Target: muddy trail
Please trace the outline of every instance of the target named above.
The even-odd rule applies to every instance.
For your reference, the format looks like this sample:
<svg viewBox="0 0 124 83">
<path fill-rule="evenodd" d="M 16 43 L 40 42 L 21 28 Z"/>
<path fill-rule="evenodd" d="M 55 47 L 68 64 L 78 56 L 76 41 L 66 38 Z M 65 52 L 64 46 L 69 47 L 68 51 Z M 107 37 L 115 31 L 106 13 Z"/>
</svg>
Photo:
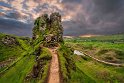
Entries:
<svg viewBox="0 0 124 83">
<path fill-rule="evenodd" d="M 60 83 L 59 69 L 59 64 L 57 52 L 57 50 L 56 52 L 57 48 L 49 48 L 49 52 L 50 51 L 52 55 L 52 59 L 50 65 L 50 69 L 49 74 L 48 83 Z"/>
</svg>

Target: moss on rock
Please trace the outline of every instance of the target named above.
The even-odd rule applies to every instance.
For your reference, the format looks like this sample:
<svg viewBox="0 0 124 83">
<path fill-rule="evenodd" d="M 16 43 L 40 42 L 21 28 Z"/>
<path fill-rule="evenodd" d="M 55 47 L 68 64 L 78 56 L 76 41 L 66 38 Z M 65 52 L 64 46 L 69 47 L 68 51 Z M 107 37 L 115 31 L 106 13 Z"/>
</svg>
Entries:
<svg viewBox="0 0 124 83">
<path fill-rule="evenodd" d="M 61 15 L 59 13 L 55 12 L 56 13 L 52 13 L 50 16 L 50 17 L 46 14 L 44 14 L 40 17 L 37 18 L 34 23 L 33 33 L 33 37 L 32 38 L 34 41 L 40 39 L 40 43 L 41 41 L 43 42 L 43 46 L 49 47 L 53 47 L 59 45 L 57 44 L 63 42 L 63 36 L 62 38 L 63 34 L 63 29 L 61 21 Z"/>
</svg>

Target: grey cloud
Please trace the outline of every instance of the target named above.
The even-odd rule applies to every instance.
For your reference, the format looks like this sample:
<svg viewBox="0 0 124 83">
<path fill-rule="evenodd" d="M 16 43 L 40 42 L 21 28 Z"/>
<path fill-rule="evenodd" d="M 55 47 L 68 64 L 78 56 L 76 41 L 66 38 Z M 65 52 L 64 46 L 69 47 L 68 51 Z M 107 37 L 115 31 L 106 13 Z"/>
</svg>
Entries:
<svg viewBox="0 0 124 83">
<path fill-rule="evenodd" d="M 33 24 L 25 24 L 21 22 L 13 20 L 5 19 L 0 19 L 0 32 L 9 33 L 9 34 L 13 34 L 21 36 L 31 36 L 32 31 L 31 30 L 33 26 Z"/>
<path fill-rule="evenodd" d="M 69 4 L 74 3 L 81 3 L 83 1 L 81 0 L 62 0 L 63 3 L 71 3 Z"/>
<path fill-rule="evenodd" d="M 0 1 L 0 6 L 2 6 L 6 7 L 11 8 L 11 5 L 2 1 Z"/>
<path fill-rule="evenodd" d="M 68 24 L 65 26 L 69 28 L 65 32 L 69 34 L 72 33 L 80 35 L 81 34 L 91 33 L 94 34 L 109 34 L 124 33 L 124 28 L 122 27 L 124 27 L 123 23 L 124 17 L 124 10 L 123 12 L 124 8 L 124 1 L 122 0 L 83 0 L 83 2 L 77 5 L 81 5 L 82 3 L 82 10 L 81 10 L 78 12 L 76 12 L 76 16 L 74 18 L 77 23 L 77 25 L 75 22 L 75 24 L 72 23 L 71 28 Z M 74 28 L 71 29 L 72 26 L 73 28 L 73 24 L 75 26 L 75 30 Z M 80 24 L 78 23 L 83 24 L 79 27 L 78 25 Z M 68 33 L 68 31 L 69 31 L 71 33 Z M 72 30 L 70 31 L 68 30 Z"/>
<path fill-rule="evenodd" d="M 16 12 L 11 12 L 5 15 L 5 16 L 9 18 L 17 19 L 22 17 L 20 13 Z"/>
<path fill-rule="evenodd" d="M 113 12 L 114 14 L 114 12 L 119 10 L 122 6 L 123 4 L 121 3 L 124 3 L 124 1 L 122 0 L 93 0 L 94 2 L 95 5 L 96 3 L 95 7 L 96 5 L 96 10 L 97 8 L 99 12 L 100 11 L 102 13 L 106 13 Z"/>
<path fill-rule="evenodd" d="M 42 4 L 42 0 L 34 0 L 38 5 L 32 9 L 35 12 L 27 12 L 25 11 L 23 12 L 31 18 L 27 20 L 29 21 L 31 20 L 35 20 L 32 18 L 34 14 L 41 14 L 45 12 L 46 13 L 50 10 L 48 9 L 53 9 L 61 13 L 63 17 L 65 16 L 69 16 L 71 17 L 71 21 L 67 21 L 63 22 L 64 30 L 64 35 L 76 35 L 76 36 L 84 34 L 111 34 L 124 33 L 124 0 L 62 0 L 62 3 L 55 3 L 58 4 L 62 4 L 62 10 L 60 6 L 60 10 L 58 7 L 59 6 L 53 5 L 51 7 L 50 3 L 46 3 Z M 21 33 L 16 33 L 19 35 L 26 35 L 30 34 L 31 35 L 32 24 L 29 24 L 27 25 L 20 22 L 15 23 L 17 22 L 16 21 L 12 22 L 10 20 L 6 20 L 6 21 L 2 19 L 2 21 L 0 18 L 0 31 L 2 31 L 10 33 L 14 32 L 14 30 L 25 32 L 23 34 Z M 12 12 L 14 13 L 7 14 L 6 17 L 14 19 L 23 18 L 21 19 L 26 18 L 26 17 L 17 12 Z M 23 8 L 28 11 L 28 7 L 29 8 L 25 3 L 29 1 L 28 0 L 24 0 L 24 2 L 22 2 Z M 2 28 L 5 26 L 7 28 Z M 8 1 L 11 2 L 11 0 Z M 27 27 L 29 28 L 26 28 Z M 18 30 L 17 29 L 18 27 Z"/>
</svg>

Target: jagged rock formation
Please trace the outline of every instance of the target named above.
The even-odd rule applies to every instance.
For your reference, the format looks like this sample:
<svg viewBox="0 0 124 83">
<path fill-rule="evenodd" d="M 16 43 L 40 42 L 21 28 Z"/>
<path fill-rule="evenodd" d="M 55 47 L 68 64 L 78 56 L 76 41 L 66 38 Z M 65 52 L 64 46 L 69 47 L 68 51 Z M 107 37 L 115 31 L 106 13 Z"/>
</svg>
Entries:
<svg viewBox="0 0 124 83">
<path fill-rule="evenodd" d="M 50 17 L 46 14 L 44 14 L 40 17 L 35 20 L 33 31 L 33 38 L 31 39 L 35 40 L 40 39 L 42 42 L 43 40 L 43 45 L 49 47 L 57 46 L 59 42 L 60 43 L 63 42 L 63 36 L 62 38 L 63 34 L 63 29 L 61 21 L 61 15 L 59 13 L 55 12 L 56 13 L 52 13 L 50 16 Z"/>
</svg>

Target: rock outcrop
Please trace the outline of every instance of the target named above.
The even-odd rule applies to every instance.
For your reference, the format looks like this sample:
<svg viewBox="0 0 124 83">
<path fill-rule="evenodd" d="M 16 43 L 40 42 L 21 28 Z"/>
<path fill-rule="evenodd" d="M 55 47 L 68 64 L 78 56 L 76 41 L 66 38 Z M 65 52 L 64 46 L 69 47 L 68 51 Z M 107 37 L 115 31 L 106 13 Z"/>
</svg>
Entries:
<svg viewBox="0 0 124 83">
<path fill-rule="evenodd" d="M 19 45 L 19 44 L 16 39 L 17 38 L 7 35 L 4 37 L 3 37 L 1 41 L 2 41 L 2 43 L 9 46 L 14 45 Z"/>
<path fill-rule="evenodd" d="M 40 39 L 43 41 L 43 45 L 49 47 L 53 47 L 59 45 L 57 44 L 63 42 L 63 29 L 61 21 L 61 15 L 59 13 L 55 12 L 56 13 L 52 13 L 50 16 L 50 18 L 47 14 L 43 14 L 40 18 L 39 16 L 35 21 L 33 31 L 33 38 L 31 39 L 35 40 Z"/>
</svg>

